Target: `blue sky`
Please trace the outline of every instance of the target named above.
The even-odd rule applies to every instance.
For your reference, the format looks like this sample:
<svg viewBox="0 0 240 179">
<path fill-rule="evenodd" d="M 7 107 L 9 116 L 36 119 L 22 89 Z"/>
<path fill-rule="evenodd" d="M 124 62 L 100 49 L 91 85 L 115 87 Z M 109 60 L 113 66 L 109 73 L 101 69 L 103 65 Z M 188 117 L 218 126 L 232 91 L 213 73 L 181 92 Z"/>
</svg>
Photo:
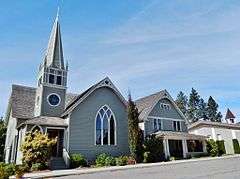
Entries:
<svg viewBox="0 0 240 179">
<path fill-rule="evenodd" d="M 195 87 L 203 98 L 207 99 L 211 94 L 219 104 L 221 112 L 225 115 L 227 106 L 240 118 L 240 71 L 240 0 L 234 0 L 120 0 L 103 1 L 99 0 L 90 0 L 73 1 L 61 0 L 60 18 L 65 59 L 69 61 L 70 68 L 68 88 L 69 92 L 79 93 L 104 77 L 109 76 L 125 97 L 129 88 L 134 98 L 138 98 L 158 91 L 162 89 L 167 89 L 175 99 L 177 93 L 181 90 L 189 94 L 191 87 Z M 1 93 L 0 104 L 0 115 L 4 115 L 12 83 L 32 86 L 36 86 L 36 77 L 38 66 L 43 59 L 51 29 L 57 11 L 58 1 L 50 0 L 35 1 L 31 0 L 11 0 L 1 1 L 0 12 L 0 58 L 1 62 L 0 71 L 0 89 Z"/>
</svg>

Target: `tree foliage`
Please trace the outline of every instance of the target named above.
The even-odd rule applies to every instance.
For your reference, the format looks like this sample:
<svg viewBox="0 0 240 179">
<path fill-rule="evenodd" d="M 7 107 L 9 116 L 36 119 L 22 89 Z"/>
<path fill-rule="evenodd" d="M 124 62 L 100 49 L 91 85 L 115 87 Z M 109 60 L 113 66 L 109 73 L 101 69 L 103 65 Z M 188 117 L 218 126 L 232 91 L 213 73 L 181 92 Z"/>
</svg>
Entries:
<svg viewBox="0 0 240 179">
<path fill-rule="evenodd" d="M 137 162 L 141 162 L 142 158 L 142 140 L 141 131 L 138 124 L 139 124 L 139 115 L 138 110 L 135 104 L 132 100 L 131 96 L 129 93 L 128 106 L 128 122 L 129 142 L 130 152 L 132 156 Z"/>
<path fill-rule="evenodd" d="M 186 115 L 187 109 L 188 99 L 186 95 L 181 91 L 180 91 L 177 96 L 176 100 L 175 101 L 176 104 L 184 115 Z"/>
<path fill-rule="evenodd" d="M 163 141 L 155 136 L 156 135 L 149 135 L 145 140 L 143 145 L 144 147 L 144 162 L 147 163 L 152 162 L 156 162 L 163 161 L 165 157 L 163 149 Z"/>
<path fill-rule="evenodd" d="M 51 139 L 45 134 L 40 133 L 42 132 L 36 131 L 33 133 L 28 133 L 25 137 L 23 144 L 21 146 L 21 150 L 23 154 L 23 163 L 27 164 L 30 168 L 33 164 L 39 163 L 46 164 L 50 158 L 51 152 L 52 147 L 56 144 L 57 140 L 58 139 Z"/>
<path fill-rule="evenodd" d="M 218 105 L 212 97 L 211 95 L 208 100 L 207 107 L 207 116 L 210 121 L 217 122 L 221 122 L 222 116 L 223 115 L 219 112 L 218 111 Z"/>
<path fill-rule="evenodd" d="M 0 122 L 0 161 L 3 161 L 4 159 L 4 149 L 5 145 L 6 133 L 7 129 L 5 123 L 1 117 Z"/>
<path fill-rule="evenodd" d="M 194 122 L 198 120 L 198 115 L 197 117 L 199 103 L 200 99 L 200 96 L 197 91 L 193 88 L 192 88 L 189 98 L 188 106 L 187 117 L 191 122 Z"/>
<path fill-rule="evenodd" d="M 199 119 L 208 120 L 215 122 L 221 122 L 222 116 L 222 115 L 218 110 L 218 105 L 214 99 L 210 96 L 207 102 L 207 104 L 204 100 L 194 88 L 192 88 L 188 99 L 186 95 L 181 91 L 178 93 L 175 103 L 176 101 L 176 104 L 186 117 L 187 118 L 189 122 L 195 122 L 199 120 Z"/>
</svg>

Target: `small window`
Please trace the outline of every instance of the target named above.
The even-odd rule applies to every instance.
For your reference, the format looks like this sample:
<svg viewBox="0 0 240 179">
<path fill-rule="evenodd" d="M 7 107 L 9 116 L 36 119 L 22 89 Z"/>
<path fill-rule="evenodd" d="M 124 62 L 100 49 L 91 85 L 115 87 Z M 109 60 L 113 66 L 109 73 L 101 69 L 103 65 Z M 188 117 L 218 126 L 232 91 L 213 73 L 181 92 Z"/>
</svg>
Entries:
<svg viewBox="0 0 240 179">
<path fill-rule="evenodd" d="M 61 76 L 57 76 L 57 85 L 62 85 L 62 77 Z"/>
<path fill-rule="evenodd" d="M 49 75 L 49 82 L 50 84 L 54 84 L 54 75 L 50 74 Z"/>
<path fill-rule="evenodd" d="M 158 119 L 158 130 L 161 130 L 162 126 L 161 123 L 161 119 Z"/>
<path fill-rule="evenodd" d="M 166 110 L 170 110 L 170 105 L 169 104 L 161 103 L 160 104 L 160 108 Z"/>
<path fill-rule="evenodd" d="M 153 123 L 154 127 L 154 131 L 157 131 L 158 127 L 157 126 L 157 119 L 154 119 Z"/>
<path fill-rule="evenodd" d="M 181 126 L 180 121 L 173 121 L 173 130 L 176 131 L 181 131 Z"/>
</svg>

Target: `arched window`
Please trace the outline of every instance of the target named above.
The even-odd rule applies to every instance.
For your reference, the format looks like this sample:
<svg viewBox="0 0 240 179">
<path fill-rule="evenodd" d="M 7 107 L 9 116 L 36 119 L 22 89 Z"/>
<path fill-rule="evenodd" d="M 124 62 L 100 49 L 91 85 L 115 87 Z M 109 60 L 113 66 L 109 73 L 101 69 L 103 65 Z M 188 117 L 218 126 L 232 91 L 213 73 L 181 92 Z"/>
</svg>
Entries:
<svg viewBox="0 0 240 179">
<path fill-rule="evenodd" d="M 95 136 L 95 144 L 98 145 L 115 145 L 116 141 L 116 124 L 114 115 L 110 108 L 106 105 L 102 106 L 104 107 L 101 107 L 96 116 L 95 125 L 95 129 L 96 131 Z"/>
</svg>

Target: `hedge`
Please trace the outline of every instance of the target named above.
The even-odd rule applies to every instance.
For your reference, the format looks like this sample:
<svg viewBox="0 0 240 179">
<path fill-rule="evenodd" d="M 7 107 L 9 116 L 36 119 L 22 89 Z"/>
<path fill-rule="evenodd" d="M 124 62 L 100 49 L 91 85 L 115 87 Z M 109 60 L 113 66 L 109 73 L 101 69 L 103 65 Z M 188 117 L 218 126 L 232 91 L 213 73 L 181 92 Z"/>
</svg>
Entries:
<svg viewBox="0 0 240 179">
<path fill-rule="evenodd" d="M 232 142 L 233 140 L 234 153 L 236 154 L 240 154 L 240 148 L 239 143 L 237 139 L 233 139 Z"/>
<path fill-rule="evenodd" d="M 222 141 L 216 141 L 218 148 L 218 156 L 220 156 L 224 154 L 226 154 L 225 145 L 224 144 L 224 140 L 220 140 Z"/>
</svg>

